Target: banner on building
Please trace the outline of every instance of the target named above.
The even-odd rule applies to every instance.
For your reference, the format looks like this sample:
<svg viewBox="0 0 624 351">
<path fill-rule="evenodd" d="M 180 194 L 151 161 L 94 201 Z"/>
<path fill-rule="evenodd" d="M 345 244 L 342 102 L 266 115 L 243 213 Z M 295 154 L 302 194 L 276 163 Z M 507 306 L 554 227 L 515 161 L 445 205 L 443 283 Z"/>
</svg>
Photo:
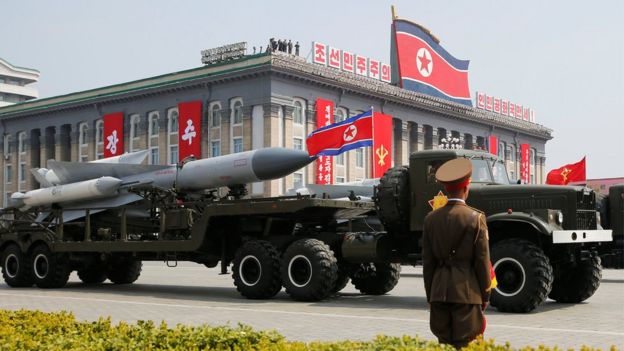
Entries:
<svg viewBox="0 0 624 351">
<path fill-rule="evenodd" d="M 189 156 L 193 156 L 197 158 L 201 158 L 201 112 L 202 106 L 201 101 L 192 101 L 188 102 L 182 102 L 178 104 L 178 137 L 179 161 Z"/>
<path fill-rule="evenodd" d="M 530 165 L 529 161 L 530 157 L 530 145 L 525 143 L 520 145 L 521 158 L 520 167 L 520 174 L 521 178 L 520 178 L 523 183 L 529 183 L 530 179 Z"/>
<path fill-rule="evenodd" d="M 557 185 L 565 185 L 571 182 L 582 182 L 586 181 L 586 159 L 584 156 L 583 159 L 576 163 L 566 165 L 556 169 L 550 171 L 547 175 L 546 184 Z"/>
<path fill-rule="evenodd" d="M 372 170 L 372 178 L 379 178 L 391 167 L 392 159 L 392 138 L 393 134 L 392 125 L 392 116 L 376 112 L 374 112 L 373 119 L 373 139 L 372 160 L 373 165 Z"/>
<path fill-rule="evenodd" d="M 393 24 L 394 34 L 393 38 L 394 42 L 392 46 L 396 49 L 393 55 L 393 65 L 398 65 L 399 80 L 401 87 L 470 106 L 472 105 L 468 82 L 468 71 L 469 61 L 456 59 L 441 46 L 432 36 L 429 32 L 425 32 L 421 26 L 406 20 L 394 19 Z"/>
<path fill-rule="evenodd" d="M 316 161 L 316 177 L 315 184 L 333 184 L 333 157 L 330 156 L 320 155 Z M 334 110 L 333 101 L 317 98 L 316 103 L 316 125 L 317 129 L 331 125 L 333 122 Z"/>
<path fill-rule="evenodd" d="M 329 125 L 318 129 L 309 134 L 306 141 L 308 152 L 311 156 L 329 155 L 334 156 L 347 151 L 366 146 L 372 146 L 372 109 L 361 114 L 349 118 L 343 121 L 335 123 Z"/>
<path fill-rule="evenodd" d="M 104 115 L 103 120 L 104 125 L 103 129 L 104 139 L 104 158 L 106 158 L 121 155 L 124 153 L 124 137 L 123 133 L 124 125 L 124 116 L 122 112 L 115 113 Z"/>
<path fill-rule="evenodd" d="M 490 135 L 488 139 L 488 150 L 491 154 L 496 155 L 498 155 L 498 139 L 496 136 L 492 135 Z"/>
</svg>

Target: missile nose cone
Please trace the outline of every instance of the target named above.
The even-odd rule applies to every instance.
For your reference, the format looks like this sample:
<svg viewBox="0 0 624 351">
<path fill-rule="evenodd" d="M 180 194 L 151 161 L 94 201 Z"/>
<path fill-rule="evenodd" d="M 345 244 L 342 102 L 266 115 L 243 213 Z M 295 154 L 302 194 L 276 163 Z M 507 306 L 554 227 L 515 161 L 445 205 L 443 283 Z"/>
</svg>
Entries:
<svg viewBox="0 0 624 351">
<path fill-rule="evenodd" d="M 120 185 L 123 182 L 120 179 L 108 176 L 104 176 L 97 179 L 95 186 L 99 192 L 100 191 L 103 194 L 108 194 L 112 193 L 117 190 Z"/>
<path fill-rule="evenodd" d="M 255 152 L 252 159 L 252 169 L 259 180 L 268 180 L 282 177 L 288 175 L 312 162 L 315 158 L 309 156 L 306 151 L 282 148 L 270 148 L 260 149 Z"/>
</svg>

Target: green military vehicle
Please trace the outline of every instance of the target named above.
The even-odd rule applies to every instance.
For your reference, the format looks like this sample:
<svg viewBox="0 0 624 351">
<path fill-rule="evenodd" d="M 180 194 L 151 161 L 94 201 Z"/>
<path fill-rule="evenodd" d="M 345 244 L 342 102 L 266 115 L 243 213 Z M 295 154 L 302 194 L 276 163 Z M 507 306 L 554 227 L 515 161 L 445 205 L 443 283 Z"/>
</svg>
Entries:
<svg viewBox="0 0 624 351">
<path fill-rule="evenodd" d="M 565 303 L 578 303 L 592 296 L 600 284 L 602 270 L 598 250 L 602 246 L 612 241 L 611 230 L 603 230 L 600 226 L 600 217 L 596 211 L 596 197 L 592 189 L 579 187 L 510 184 L 505 167 L 495 156 L 484 152 L 468 150 L 432 150 L 413 153 L 410 157 L 409 166 L 393 167 L 383 176 L 377 189 L 375 201 L 379 216 L 392 241 L 393 258 L 404 263 L 416 263 L 420 259 L 421 241 L 424 217 L 433 209 L 428 202 L 438 195 L 443 195 L 443 187 L 435 181 L 434 173 L 437 167 L 447 160 L 462 157 L 470 159 L 473 165 L 472 183 L 467 204 L 485 212 L 488 224 L 492 262 L 497 276 L 498 286 L 492 294 L 491 304 L 501 311 L 516 312 L 527 312 L 533 310 L 548 298 Z"/>
<path fill-rule="evenodd" d="M 600 214 L 601 226 L 606 229 L 611 229 L 613 232 L 613 241 L 605 245 L 602 245 L 599 251 L 604 267 L 621 269 L 624 268 L 624 184 L 620 184 L 610 187 L 608 195 L 597 194 L 596 199 L 596 209 Z"/>
</svg>

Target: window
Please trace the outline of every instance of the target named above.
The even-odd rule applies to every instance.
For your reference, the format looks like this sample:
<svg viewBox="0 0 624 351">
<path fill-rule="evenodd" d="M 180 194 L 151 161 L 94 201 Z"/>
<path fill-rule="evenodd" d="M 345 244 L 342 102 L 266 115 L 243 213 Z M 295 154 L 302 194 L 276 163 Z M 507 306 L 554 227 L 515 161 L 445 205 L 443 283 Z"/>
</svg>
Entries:
<svg viewBox="0 0 624 351">
<path fill-rule="evenodd" d="M 150 148 L 150 164 L 155 164 L 155 165 L 159 164 L 160 160 L 159 159 L 159 151 L 157 147 L 154 147 Z"/>
<path fill-rule="evenodd" d="M 25 163 L 21 162 L 20 161 L 18 172 L 19 182 L 21 183 L 26 181 L 26 169 Z"/>
<path fill-rule="evenodd" d="M 516 165 L 516 151 L 515 146 L 511 144 L 507 146 L 506 153 L 506 159 L 509 163 L 508 167 L 509 178 L 513 180 L 517 179 L 516 178 L 516 171 L 515 173 Z"/>
<path fill-rule="evenodd" d="M 337 176 L 336 179 L 336 183 L 345 183 L 345 177 L 341 176 Z"/>
<path fill-rule="evenodd" d="M 233 100 L 232 109 L 232 124 L 236 125 L 238 124 L 242 124 L 243 120 L 243 105 L 241 99 L 236 99 L 238 100 Z"/>
<path fill-rule="evenodd" d="M 530 183 L 535 185 L 536 181 L 536 174 L 535 170 L 536 164 L 536 150 L 532 148 L 531 150 L 530 148 L 530 166 L 529 170 L 530 178 Z"/>
<path fill-rule="evenodd" d="M 301 138 L 296 137 L 294 138 L 293 139 L 293 149 L 299 150 L 303 150 L 303 139 Z"/>
<path fill-rule="evenodd" d="M 5 167 L 5 171 L 4 175 L 5 183 L 9 184 L 12 183 L 12 178 L 13 174 L 12 165 L 10 164 L 6 164 Z"/>
<path fill-rule="evenodd" d="M 78 161 L 81 162 L 87 162 L 88 160 L 88 124 L 86 123 L 80 123 L 79 126 L 79 156 Z"/>
<path fill-rule="evenodd" d="M 221 155 L 220 146 L 220 141 L 212 141 L 211 144 L 211 157 L 219 156 Z"/>
<path fill-rule="evenodd" d="M 18 190 L 21 191 L 22 189 L 22 185 L 26 180 L 26 132 L 20 132 L 18 135 L 18 182 L 19 182 L 18 186 Z"/>
<path fill-rule="evenodd" d="M 221 123 L 221 107 L 220 103 L 216 102 L 212 102 L 210 106 L 210 126 L 213 127 L 220 127 Z"/>
<path fill-rule="evenodd" d="M 233 141 L 233 153 L 238 153 L 243 151 L 243 139 L 241 138 L 234 138 Z"/>
<path fill-rule="evenodd" d="M 361 168 L 365 167 L 364 166 L 364 150 L 363 148 L 360 148 L 356 149 L 356 167 Z"/>
<path fill-rule="evenodd" d="M 103 143 L 104 137 L 104 125 L 103 120 L 98 120 L 95 125 L 96 127 L 96 159 L 102 159 L 104 156 L 104 145 L 103 147 L 104 141 Z"/>
<path fill-rule="evenodd" d="M 26 133 L 24 132 L 20 132 L 18 135 L 18 153 L 21 154 L 25 153 L 26 149 L 25 147 L 26 139 Z"/>
<path fill-rule="evenodd" d="M 342 108 L 336 108 L 335 113 L 334 122 L 340 122 L 345 120 L 347 115 L 346 111 Z M 336 165 L 344 166 L 345 165 L 344 154 L 340 154 L 336 156 L 335 157 Z"/>
<path fill-rule="evenodd" d="M 158 112 L 151 112 L 149 115 L 149 136 L 152 137 L 158 137 L 159 131 L 158 117 L 159 118 Z"/>
<path fill-rule="evenodd" d="M 179 159 L 179 155 L 178 138 L 179 130 L 178 117 L 179 117 L 177 108 L 169 110 L 168 114 L 167 133 L 168 155 L 168 163 L 171 164 L 177 163 Z"/>
<path fill-rule="evenodd" d="M 303 187 L 303 174 L 301 173 L 294 173 L 293 176 L 293 188 L 296 189 Z"/>
<path fill-rule="evenodd" d="M 4 153 L 5 157 L 10 157 L 12 152 L 12 150 L 11 135 L 5 135 L 4 138 Z"/>
<path fill-rule="evenodd" d="M 303 104 L 301 101 L 294 101 L 293 119 L 293 123 L 296 124 L 303 124 L 303 115 L 304 111 Z"/>
<path fill-rule="evenodd" d="M 500 143 L 499 141 L 498 151 L 498 155 L 497 155 L 500 161 L 505 161 L 505 155 L 506 147 L 506 143 L 501 141 Z"/>
<path fill-rule="evenodd" d="M 130 140 L 129 151 L 132 152 L 138 150 L 139 129 L 140 117 L 138 114 L 134 114 L 130 116 Z"/>
</svg>

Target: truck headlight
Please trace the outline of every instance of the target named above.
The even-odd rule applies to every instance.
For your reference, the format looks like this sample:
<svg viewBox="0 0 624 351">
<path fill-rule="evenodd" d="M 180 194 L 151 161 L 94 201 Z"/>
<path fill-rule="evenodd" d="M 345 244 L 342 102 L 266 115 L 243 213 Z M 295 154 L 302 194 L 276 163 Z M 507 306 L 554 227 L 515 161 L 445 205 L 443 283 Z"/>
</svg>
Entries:
<svg viewBox="0 0 624 351">
<path fill-rule="evenodd" d="M 597 210 L 596 213 L 596 223 L 598 228 L 599 228 L 603 227 L 601 225 L 601 217 L 599 212 Z"/>
<path fill-rule="evenodd" d="M 563 214 L 562 212 L 558 212 L 556 216 L 556 218 L 557 224 L 562 225 L 563 221 L 564 217 L 563 219 Z"/>
</svg>

